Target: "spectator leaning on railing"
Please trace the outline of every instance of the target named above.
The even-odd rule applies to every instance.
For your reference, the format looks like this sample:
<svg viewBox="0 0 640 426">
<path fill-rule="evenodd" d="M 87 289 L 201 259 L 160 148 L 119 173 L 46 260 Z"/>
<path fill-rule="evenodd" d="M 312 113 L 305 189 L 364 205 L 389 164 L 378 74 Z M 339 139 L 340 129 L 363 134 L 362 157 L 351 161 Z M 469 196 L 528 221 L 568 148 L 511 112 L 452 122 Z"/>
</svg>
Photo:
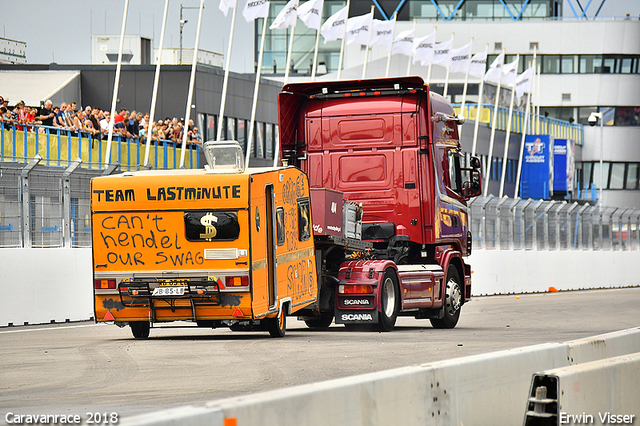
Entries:
<svg viewBox="0 0 640 426">
<path fill-rule="evenodd" d="M 42 126 L 38 128 L 38 133 L 67 134 L 84 138 L 89 136 L 93 139 L 104 140 L 108 132 L 110 117 L 110 111 L 88 106 L 76 111 L 76 102 L 62 102 L 60 106 L 54 106 L 51 100 L 46 100 L 39 109 L 26 106 L 24 101 L 20 101 L 13 107 L 8 107 L 9 100 L 0 96 L 0 125 L 7 130 L 25 130 L 29 132 L 35 131 L 35 125 Z M 202 144 L 200 137 L 192 119 L 188 120 L 188 126 L 185 126 L 185 120 L 167 117 L 154 123 L 149 123 L 150 117 L 149 113 L 127 112 L 126 108 L 121 108 L 114 118 L 114 135 L 128 139 L 135 139 L 142 144 L 146 143 L 146 137 L 151 131 L 151 139 L 156 143 L 171 142 L 177 145 L 182 144 L 183 132 L 187 131 L 187 144 Z"/>
</svg>

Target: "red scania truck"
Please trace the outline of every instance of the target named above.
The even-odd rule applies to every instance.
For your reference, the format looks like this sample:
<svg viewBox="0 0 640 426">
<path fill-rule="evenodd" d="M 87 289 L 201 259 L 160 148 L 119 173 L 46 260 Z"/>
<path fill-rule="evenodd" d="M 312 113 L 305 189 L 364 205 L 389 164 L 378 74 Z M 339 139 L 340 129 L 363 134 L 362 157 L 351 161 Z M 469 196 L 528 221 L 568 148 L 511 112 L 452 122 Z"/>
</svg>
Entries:
<svg viewBox="0 0 640 426">
<path fill-rule="evenodd" d="M 280 156 L 283 165 L 295 166 L 307 174 L 309 181 L 318 273 L 318 299 L 314 304 L 296 313 L 311 327 L 327 327 L 332 321 L 349 326 L 371 325 L 382 332 L 392 330 L 399 315 L 427 319 L 437 328 L 453 328 L 457 324 L 461 307 L 471 297 L 471 271 L 464 258 L 470 254 L 472 238 L 468 228 L 467 200 L 481 193 L 480 162 L 476 157 L 467 158 L 462 154 L 457 128 L 463 121 L 443 97 L 430 91 L 419 76 L 382 79 L 297 83 L 285 85 L 278 97 Z M 356 215 L 358 220 L 326 225 L 331 212 L 336 213 L 335 193 L 348 200 L 343 216 Z"/>
</svg>

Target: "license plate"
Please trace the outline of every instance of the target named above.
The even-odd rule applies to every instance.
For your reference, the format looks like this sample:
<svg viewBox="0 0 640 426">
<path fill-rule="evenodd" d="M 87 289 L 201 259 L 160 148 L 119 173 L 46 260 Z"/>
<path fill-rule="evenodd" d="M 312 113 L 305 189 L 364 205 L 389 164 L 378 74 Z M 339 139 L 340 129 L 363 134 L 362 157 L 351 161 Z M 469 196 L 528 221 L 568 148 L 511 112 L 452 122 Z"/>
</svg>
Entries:
<svg viewBox="0 0 640 426">
<path fill-rule="evenodd" d="M 166 286 L 162 287 L 159 287 L 155 288 L 152 295 L 155 296 L 180 296 L 184 295 L 184 294 L 186 287 Z"/>
<path fill-rule="evenodd" d="M 166 279 L 161 280 L 157 280 L 159 281 L 159 286 L 162 287 L 183 287 L 187 285 L 189 281 L 190 280 L 184 279 Z"/>
</svg>

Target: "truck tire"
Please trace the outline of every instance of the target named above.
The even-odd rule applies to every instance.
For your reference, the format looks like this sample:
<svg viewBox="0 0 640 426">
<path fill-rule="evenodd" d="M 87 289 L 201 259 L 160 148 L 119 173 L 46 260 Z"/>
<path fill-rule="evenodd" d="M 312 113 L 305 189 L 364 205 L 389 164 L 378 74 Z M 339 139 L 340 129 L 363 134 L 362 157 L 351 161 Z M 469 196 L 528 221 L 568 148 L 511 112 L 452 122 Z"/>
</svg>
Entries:
<svg viewBox="0 0 640 426">
<path fill-rule="evenodd" d="M 320 315 L 314 318 L 310 319 L 306 319 L 305 322 L 308 327 L 312 329 L 326 329 L 330 326 L 333 321 L 334 314 L 330 311 L 323 311 Z"/>
<path fill-rule="evenodd" d="M 129 323 L 134 338 L 139 339 L 148 339 L 150 332 L 150 323 L 146 321 L 136 321 Z"/>
<path fill-rule="evenodd" d="M 379 318 L 377 326 L 378 331 L 386 332 L 390 331 L 394 328 L 398 313 L 400 304 L 400 294 L 398 288 L 398 283 L 396 275 L 392 269 L 386 269 L 384 277 L 380 289 L 380 295 Z"/>
<path fill-rule="evenodd" d="M 445 289 L 444 314 L 443 319 L 430 319 L 432 326 L 437 329 L 451 329 L 455 327 L 459 319 L 463 298 L 458 271 L 453 265 L 449 265 L 447 272 L 446 285 Z"/>
<path fill-rule="evenodd" d="M 276 338 L 281 338 L 285 336 L 286 332 L 286 316 L 284 310 L 284 306 L 282 311 L 277 317 L 273 318 L 269 318 L 265 319 L 265 320 L 270 336 Z"/>
</svg>

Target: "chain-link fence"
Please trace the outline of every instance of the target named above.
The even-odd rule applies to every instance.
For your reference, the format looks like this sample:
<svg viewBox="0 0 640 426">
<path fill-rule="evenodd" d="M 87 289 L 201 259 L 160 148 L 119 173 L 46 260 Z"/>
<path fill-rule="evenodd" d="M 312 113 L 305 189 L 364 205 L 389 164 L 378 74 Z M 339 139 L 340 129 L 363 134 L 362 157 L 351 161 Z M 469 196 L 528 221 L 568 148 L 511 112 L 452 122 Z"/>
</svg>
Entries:
<svg viewBox="0 0 640 426">
<path fill-rule="evenodd" d="M 473 237 L 474 247 L 488 249 L 555 250 L 640 250 L 640 209 L 607 207 L 575 202 L 504 198 L 488 197 L 477 197 L 470 202 L 470 227 Z"/>
</svg>

